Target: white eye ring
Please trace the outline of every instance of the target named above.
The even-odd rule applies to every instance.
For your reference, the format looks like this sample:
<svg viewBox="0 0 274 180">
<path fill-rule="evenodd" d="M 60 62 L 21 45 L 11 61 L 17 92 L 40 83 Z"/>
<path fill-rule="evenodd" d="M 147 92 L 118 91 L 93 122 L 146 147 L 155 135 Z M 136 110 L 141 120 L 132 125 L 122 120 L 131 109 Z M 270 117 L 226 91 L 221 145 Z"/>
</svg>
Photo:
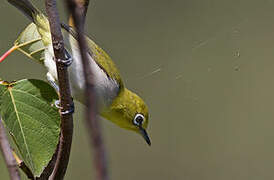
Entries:
<svg viewBox="0 0 274 180">
<path fill-rule="evenodd" d="M 138 113 L 138 114 L 135 115 L 133 122 L 134 125 L 138 126 L 142 125 L 143 122 L 145 118 L 143 115 Z"/>
</svg>

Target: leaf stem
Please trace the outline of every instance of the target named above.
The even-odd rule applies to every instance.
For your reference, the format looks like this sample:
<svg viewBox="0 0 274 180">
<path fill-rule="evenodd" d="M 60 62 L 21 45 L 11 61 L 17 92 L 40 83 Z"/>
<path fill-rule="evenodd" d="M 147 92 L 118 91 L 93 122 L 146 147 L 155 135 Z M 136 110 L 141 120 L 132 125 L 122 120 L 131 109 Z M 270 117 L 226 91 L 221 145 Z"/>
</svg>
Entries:
<svg viewBox="0 0 274 180">
<path fill-rule="evenodd" d="M 18 46 L 14 45 L 14 46 L 4 53 L 0 58 L 0 63 L 5 60 L 5 58 L 11 54 L 12 52 L 18 48 Z"/>
<path fill-rule="evenodd" d="M 34 180 L 34 176 L 30 169 L 24 162 L 24 161 L 21 160 L 13 150 L 12 152 L 13 156 L 15 159 L 17 163 L 17 164 L 19 167 L 26 175 L 29 179 Z"/>
</svg>

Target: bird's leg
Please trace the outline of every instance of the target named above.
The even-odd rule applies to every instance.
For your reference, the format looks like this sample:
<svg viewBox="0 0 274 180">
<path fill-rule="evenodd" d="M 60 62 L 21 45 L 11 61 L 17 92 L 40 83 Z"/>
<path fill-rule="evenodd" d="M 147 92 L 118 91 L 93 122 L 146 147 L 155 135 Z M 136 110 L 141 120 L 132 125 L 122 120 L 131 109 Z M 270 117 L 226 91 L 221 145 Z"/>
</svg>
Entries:
<svg viewBox="0 0 274 180">
<path fill-rule="evenodd" d="M 48 72 L 46 75 L 47 80 L 50 84 L 55 90 L 58 95 L 59 97 L 60 95 L 60 90 L 58 85 L 57 85 L 55 80 L 53 76 Z M 60 106 L 60 100 L 56 100 L 54 104 L 55 104 L 55 105 L 58 109 L 62 108 Z"/>
<path fill-rule="evenodd" d="M 57 85 L 55 80 L 53 76 L 48 72 L 46 75 L 48 81 L 53 88 L 54 88 L 60 98 L 60 90 L 58 85 Z M 60 100 L 56 100 L 54 103 L 54 104 L 57 108 L 61 110 L 61 114 L 70 114 L 74 112 L 74 104 L 73 102 L 71 106 L 68 110 L 64 111 L 63 110 L 60 104 Z"/>
<path fill-rule="evenodd" d="M 64 64 L 64 65 L 68 67 L 69 66 L 72 64 L 73 60 L 71 56 L 67 50 L 65 48 L 65 59 L 57 59 L 55 60 Z"/>
<path fill-rule="evenodd" d="M 48 72 L 46 75 L 47 80 L 50 84 L 55 90 L 58 95 L 60 95 L 60 90 L 58 85 L 57 85 L 55 80 L 53 76 Z"/>
</svg>

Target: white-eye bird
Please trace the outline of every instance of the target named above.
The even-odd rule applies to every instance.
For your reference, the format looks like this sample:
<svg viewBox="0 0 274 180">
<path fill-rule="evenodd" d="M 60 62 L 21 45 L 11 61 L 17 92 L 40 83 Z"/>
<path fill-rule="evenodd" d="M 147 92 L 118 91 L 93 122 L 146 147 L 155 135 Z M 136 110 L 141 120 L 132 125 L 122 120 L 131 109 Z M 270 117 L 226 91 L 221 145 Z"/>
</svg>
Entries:
<svg viewBox="0 0 274 180">
<path fill-rule="evenodd" d="M 148 124 L 148 108 L 144 101 L 136 94 L 126 88 L 120 76 L 120 74 L 114 63 L 107 53 L 91 40 L 92 39 L 86 38 L 89 48 L 88 55 L 94 78 L 95 90 L 99 107 L 99 112 L 102 117 L 109 120 L 122 128 L 134 131 L 142 135 L 143 137 L 150 146 L 151 143 L 149 137 L 146 131 Z M 49 24 L 47 17 L 35 7 L 31 3 L 29 0 L 6 0 L 11 4 L 24 13 L 28 18 L 34 22 L 45 46 L 45 56 L 44 65 L 48 71 L 47 76 L 49 80 L 57 82 L 57 73 L 53 50 Z M 72 96 L 81 103 L 85 103 L 84 94 L 84 87 L 85 89 L 83 70 L 77 41 L 73 29 L 67 26 L 63 25 L 63 29 L 67 31 L 68 37 L 64 36 L 64 39 L 70 40 L 65 44 L 66 51 L 72 56 L 72 65 L 68 68 L 71 87 Z"/>
</svg>

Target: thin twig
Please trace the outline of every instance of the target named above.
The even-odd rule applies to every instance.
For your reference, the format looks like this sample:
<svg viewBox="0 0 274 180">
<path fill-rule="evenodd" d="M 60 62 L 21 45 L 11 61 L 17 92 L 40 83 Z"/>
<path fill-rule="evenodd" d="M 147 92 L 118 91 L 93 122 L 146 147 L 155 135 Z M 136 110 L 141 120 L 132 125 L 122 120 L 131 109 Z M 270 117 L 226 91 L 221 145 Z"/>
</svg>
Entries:
<svg viewBox="0 0 274 180">
<path fill-rule="evenodd" d="M 89 4 L 89 0 L 76 0 L 78 10 L 81 11 L 80 13 L 83 19 L 83 24 L 85 21 L 85 20 Z"/>
<path fill-rule="evenodd" d="M 17 166 L 17 164 L 15 158 L 13 157 L 12 150 L 11 148 L 7 137 L 5 131 L 1 118 L 0 116 L 0 148 L 5 161 L 7 167 L 9 172 L 10 178 L 12 180 L 19 180 L 21 179 L 20 176 Z"/>
<path fill-rule="evenodd" d="M 76 0 L 76 2 L 78 6 L 78 10 L 79 10 L 81 14 L 83 19 L 83 23 L 85 23 L 86 16 L 89 4 L 89 0 Z M 69 25 L 73 27 L 75 27 L 73 20 L 73 18 L 71 14 L 70 13 L 69 21 Z"/>
<path fill-rule="evenodd" d="M 35 179 L 34 176 L 31 171 L 28 167 L 29 166 L 25 166 L 27 165 L 22 161 L 19 165 L 19 167 L 26 175 L 30 180 L 34 180 Z"/>
<path fill-rule="evenodd" d="M 61 109 L 60 113 L 61 117 L 61 133 L 59 143 L 59 148 L 57 156 L 56 164 L 51 177 L 54 180 L 60 180 L 64 178 L 66 171 L 68 165 L 71 147 L 73 131 L 73 120 L 72 113 L 71 109 L 73 108 L 73 101 L 72 101 L 70 88 L 68 76 L 67 67 L 64 62 L 66 59 L 65 55 L 64 42 L 61 31 L 60 22 L 58 13 L 56 5 L 56 0 L 46 0 L 46 11 L 48 15 L 50 26 L 52 41 L 56 63 L 60 93 L 60 101 Z"/>
<path fill-rule="evenodd" d="M 76 29 L 78 42 L 82 59 L 82 63 L 84 72 L 86 90 L 85 88 L 86 100 L 87 109 L 86 112 L 86 122 L 90 139 L 94 149 L 94 158 L 97 175 L 97 180 L 107 180 L 108 176 L 105 150 L 103 142 L 100 124 L 96 117 L 95 95 L 94 92 L 93 76 L 91 68 L 89 61 L 88 55 L 89 49 L 87 45 L 84 33 L 84 24 L 85 18 L 84 20 L 85 15 L 82 14 L 83 12 L 81 8 L 82 7 L 81 3 L 77 0 L 66 0 L 69 12 L 72 16 L 74 24 Z"/>
<path fill-rule="evenodd" d="M 12 152 L 13 156 L 15 159 L 19 168 L 22 170 L 29 179 L 34 180 L 34 176 L 32 172 L 28 166 L 24 163 L 25 162 L 21 160 L 17 155 L 14 150 Z"/>
</svg>

